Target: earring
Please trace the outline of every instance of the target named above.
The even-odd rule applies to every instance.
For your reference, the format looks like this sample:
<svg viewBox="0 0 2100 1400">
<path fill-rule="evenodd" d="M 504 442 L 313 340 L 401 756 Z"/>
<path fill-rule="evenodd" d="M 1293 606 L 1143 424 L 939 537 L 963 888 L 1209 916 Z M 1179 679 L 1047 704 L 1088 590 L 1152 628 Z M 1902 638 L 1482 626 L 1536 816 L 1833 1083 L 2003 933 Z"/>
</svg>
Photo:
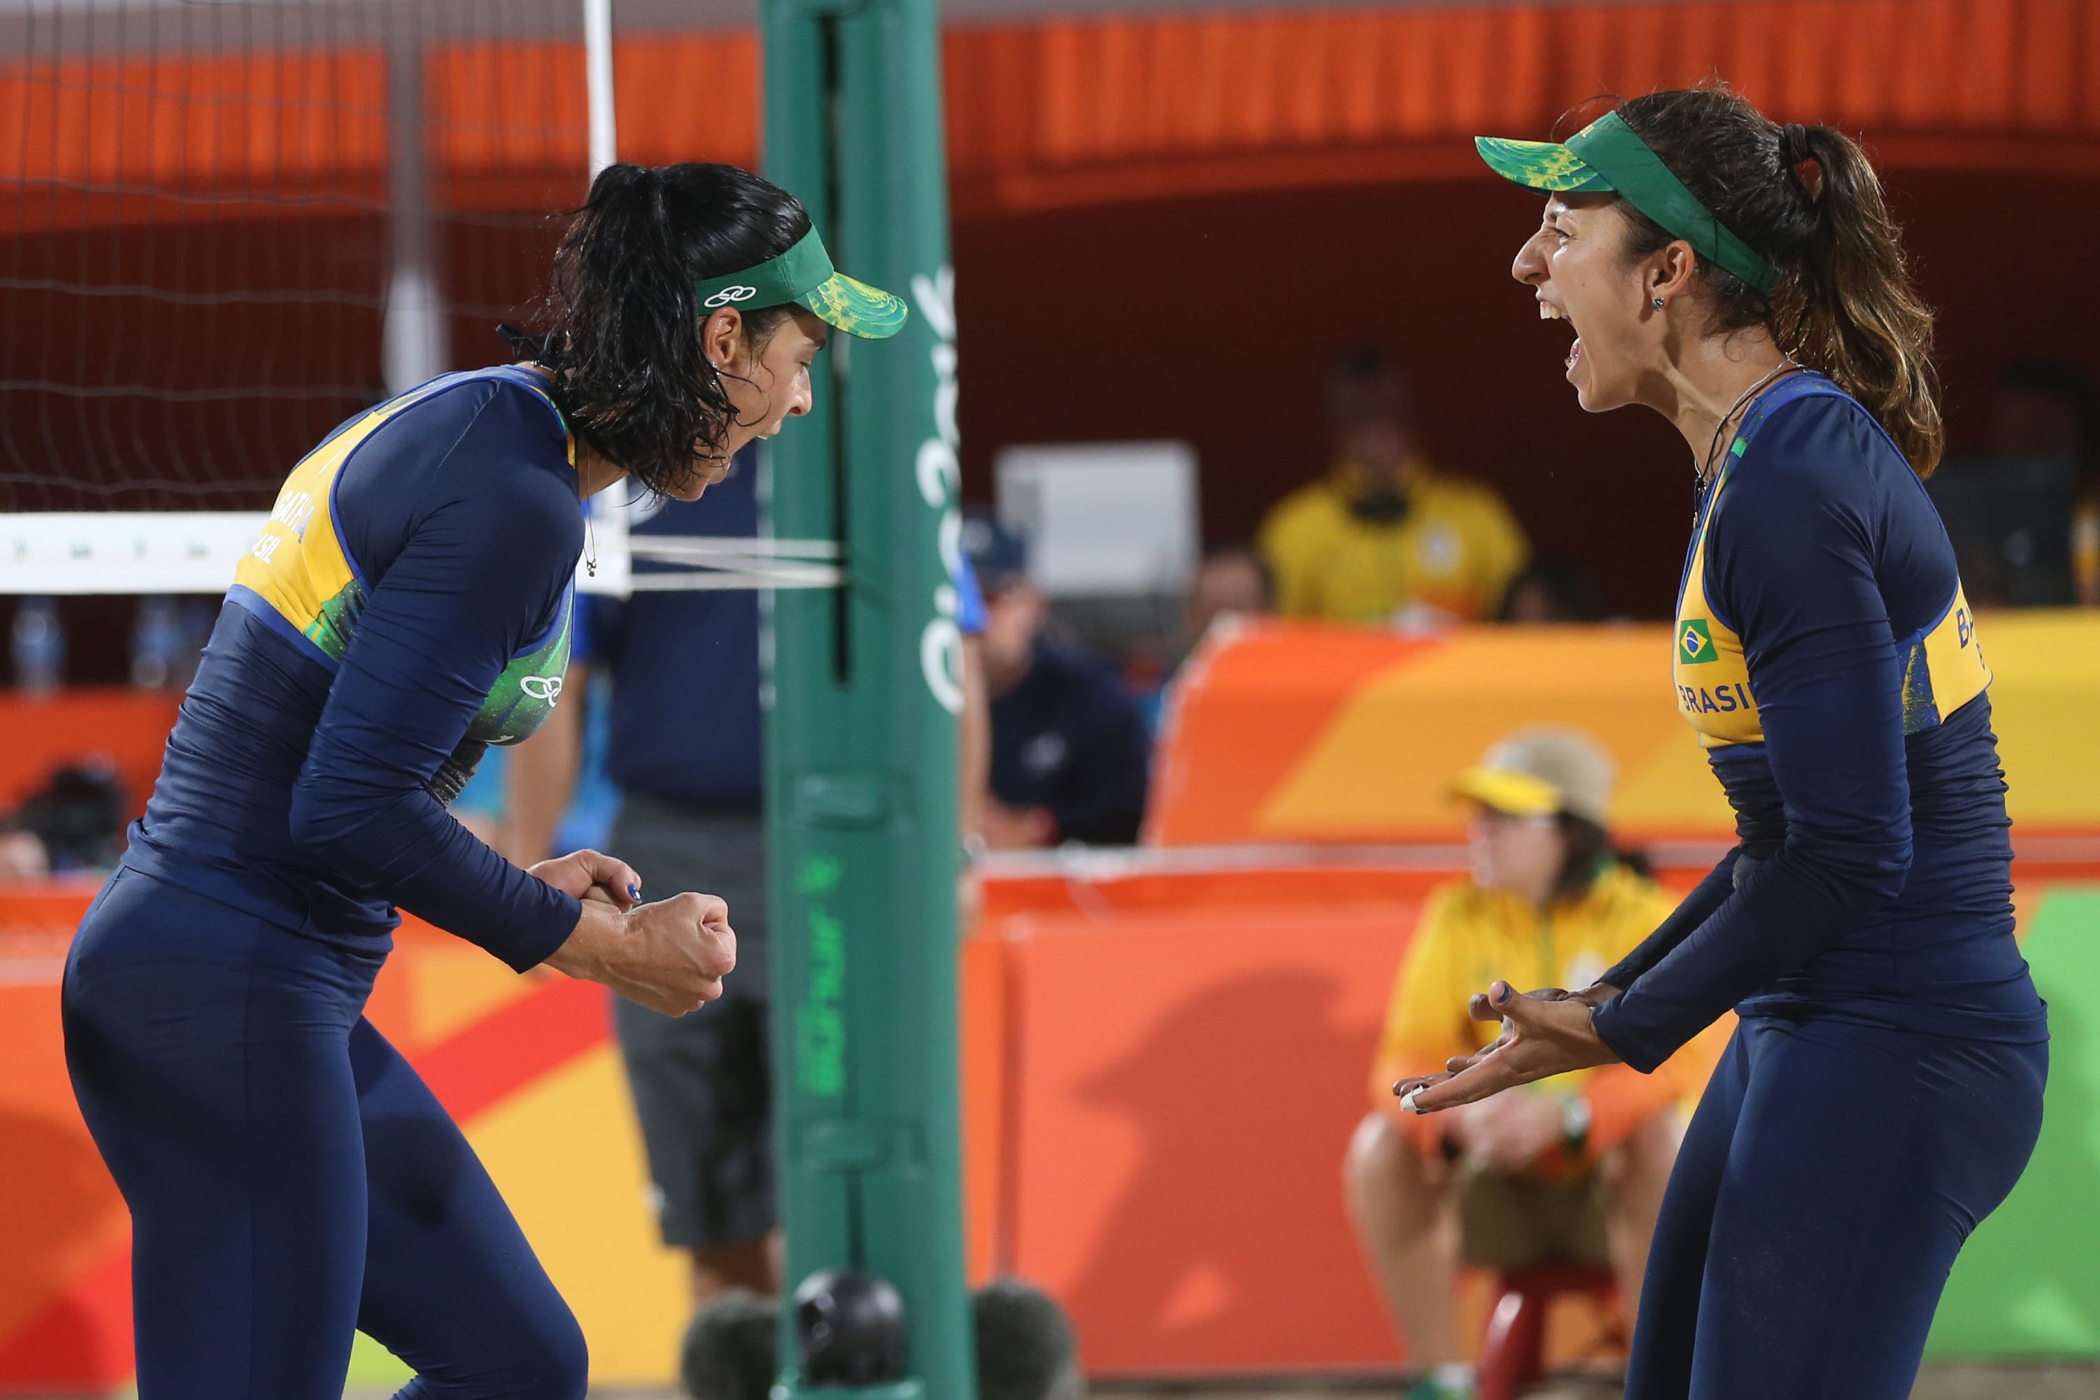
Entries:
<svg viewBox="0 0 2100 1400">
<path fill-rule="evenodd" d="M 1653 299 L 1652 304 L 1654 310 L 1659 313 L 1665 310 L 1665 302 L 1663 298 L 1658 297 Z"/>
</svg>

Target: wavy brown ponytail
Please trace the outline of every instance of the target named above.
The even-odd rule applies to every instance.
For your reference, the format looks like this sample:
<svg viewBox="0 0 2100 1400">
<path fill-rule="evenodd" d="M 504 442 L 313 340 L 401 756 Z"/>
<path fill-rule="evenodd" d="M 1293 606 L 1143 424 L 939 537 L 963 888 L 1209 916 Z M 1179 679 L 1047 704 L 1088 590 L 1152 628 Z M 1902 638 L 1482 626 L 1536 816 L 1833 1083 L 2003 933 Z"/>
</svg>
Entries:
<svg viewBox="0 0 2100 1400">
<path fill-rule="evenodd" d="M 1701 256 L 1699 277 L 1717 296 L 1722 327 L 1766 326 L 1783 350 L 1824 373 L 1875 414 L 1921 477 L 1932 474 L 1945 447 L 1938 379 L 1932 360 L 1933 316 L 1912 282 L 1898 227 L 1889 213 L 1878 177 L 1857 142 L 1829 126 L 1775 125 L 1724 83 L 1653 94 L 1625 102 L 1620 115 L 1709 210 L 1782 273 L 1769 298 Z M 1634 226 L 1636 257 L 1665 247 L 1674 238 L 1622 200 L 1618 206 Z"/>
<path fill-rule="evenodd" d="M 1922 477 L 1931 475 L 1945 447 L 1937 377 L 1931 358 L 1933 317 L 1912 283 L 1898 228 L 1888 211 L 1879 180 L 1858 143 L 1834 128 L 1788 124 L 1781 132 L 1780 154 L 1812 203 L 1814 232 L 1798 273 L 1801 293 L 1775 328 L 1781 344 L 1790 346 L 1875 412 Z"/>
</svg>

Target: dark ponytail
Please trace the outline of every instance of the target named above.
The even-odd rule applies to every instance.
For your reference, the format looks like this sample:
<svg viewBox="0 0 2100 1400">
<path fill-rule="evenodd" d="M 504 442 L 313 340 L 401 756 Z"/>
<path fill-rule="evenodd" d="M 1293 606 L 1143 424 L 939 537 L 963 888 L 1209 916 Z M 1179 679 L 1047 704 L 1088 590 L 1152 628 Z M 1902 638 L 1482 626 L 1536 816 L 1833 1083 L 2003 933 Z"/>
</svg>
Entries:
<svg viewBox="0 0 2100 1400">
<path fill-rule="evenodd" d="M 1625 102 L 1620 115 L 1719 220 L 1780 270 L 1781 280 L 1769 297 L 1701 256 L 1700 279 L 1717 294 L 1722 327 L 1766 326 L 1782 349 L 1827 375 L 1875 414 L 1921 477 L 1931 475 L 1945 447 L 1937 374 L 1932 361 L 1933 316 L 1914 286 L 1897 225 L 1889 214 L 1879 179 L 1858 143 L 1831 127 L 1774 124 L 1723 83 L 1658 93 Z M 1636 257 L 1665 247 L 1674 238 L 1622 200 L 1618 206 L 1634 225 Z"/>
<path fill-rule="evenodd" d="M 752 267 L 786 251 L 812 227 L 808 214 L 793 196 L 738 166 L 688 163 L 655 169 L 617 163 L 601 172 L 558 247 L 540 333 L 512 342 L 555 374 L 554 396 L 576 434 L 650 490 L 662 493 L 689 480 L 697 458 L 720 456 L 735 415 L 725 387 L 704 353 L 692 282 Z M 747 336 L 756 350 L 790 316 L 789 307 L 743 312 Z"/>
</svg>

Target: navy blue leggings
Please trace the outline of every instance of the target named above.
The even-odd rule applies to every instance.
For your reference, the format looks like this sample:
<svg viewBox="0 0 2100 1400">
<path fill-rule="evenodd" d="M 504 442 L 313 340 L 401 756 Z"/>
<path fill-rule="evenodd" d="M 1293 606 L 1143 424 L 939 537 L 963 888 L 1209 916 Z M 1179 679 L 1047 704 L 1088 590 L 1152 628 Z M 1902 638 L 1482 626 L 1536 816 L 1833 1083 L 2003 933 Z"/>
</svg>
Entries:
<svg viewBox="0 0 2100 1400">
<path fill-rule="evenodd" d="M 2008 1195 L 2030 1157 L 2040 1129 L 2048 1046 L 1981 1043 L 1835 1022 L 1748 1018 L 1739 1026 L 1693 1118 L 1668 1187 L 1646 1273 L 1625 1395 L 1633 1400 L 1907 1400 L 1935 1310 L 1957 1252 L 1973 1228 Z"/>
<path fill-rule="evenodd" d="M 354 1329 L 364 1329 L 418 1371 L 402 1400 L 579 1400 L 586 1388 L 584 1338 L 468 1143 L 414 1071 L 360 1014 L 382 959 L 302 936 L 138 872 L 120 871 L 85 919 L 65 975 L 64 1018 L 68 1064 L 84 1117 L 134 1217 L 133 1273 L 140 1400 L 341 1400 Z"/>
</svg>

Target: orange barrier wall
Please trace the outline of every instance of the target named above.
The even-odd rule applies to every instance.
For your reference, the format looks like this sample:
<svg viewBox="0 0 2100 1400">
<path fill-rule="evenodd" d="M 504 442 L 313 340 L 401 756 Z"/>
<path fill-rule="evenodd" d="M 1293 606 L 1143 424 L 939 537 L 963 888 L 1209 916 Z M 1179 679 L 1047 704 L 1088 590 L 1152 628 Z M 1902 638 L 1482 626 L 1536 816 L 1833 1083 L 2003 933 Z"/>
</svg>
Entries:
<svg viewBox="0 0 2100 1400">
<path fill-rule="evenodd" d="M 1362 1085 L 1388 989 L 1426 891 L 1457 870 L 1392 854 L 1370 860 L 1168 867 L 1144 855 L 1089 871 L 1048 858 L 988 878 L 981 926 L 963 948 L 965 1141 L 972 1278 L 1012 1272 L 1047 1285 L 1073 1311 L 1092 1375 L 1391 1371 L 1403 1364 L 1342 1216 L 1337 1168 L 1350 1130 L 1368 1106 Z M 642 1194 L 646 1175 L 599 988 L 549 975 L 518 978 L 477 949 L 411 923 L 378 983 L 370 1013 L 459 1119 L 586 1329 L 598 1384 L 668 1384 L 684 1319 L 686 1283 L 679 1259 L 658 1246 Z M 0 893 L 0 1181 L 0 1394 L 110 1393 L 129 1378 L 128 1219 L 72 1104 L 59 1044 L 57 978 L 87 888 Z M 2022 906 L 2055 882 L 2100 877 L 2100 863 L 2019 863 Z M 1563 1317 L 1555 1345 L 1563 1356 L 1595 1343 L 1595 1317 Z M 1680 889 L 1698 872 L 1673 868 L 1664 877 Z"/>
<path fill-rule="evenodd" d="M 1363 1085 L 1391 982 L 1428 888 L 1457 874 L 1393 854 L 1348 862 L 1224 865 L 1037 859 L 987 881 L 985 914 L 966 950 L 966 1122 L 969 1134 L 973 1272 L 1011 1272 L 1043 1284 L 1072 1312 L 1090 1375 L 1134 1377 L 1389 1373 L 1406 1364 L 1344 1217 L 1338 1173 L 1349 1134 L 1369 1107 Z M 2093 888 L 2100 860 L 2018 860 L 2013 870 L 2023 914 L 2055 891 Z M 1564 1359 L 1597 1352 L 1605 1320 L 1584 1307 L 1556 1315 L 1548 1352 Z M 1485 1295 L 1473 1278 L 1460 1299 L 1468 1338 L 1479 1337 Z M 1680 866 L 1660 873 L 1680 891 L 1703 872 Z M 2061 1189 L 2038 1165 L 2030 1190 Z"/>
<path fill-rule="evenodd" d="M 1333 1178 L 1342 1143 L 1364 1108 L 1362 1079 L 1393 969 L 1426 889 L 1449 871 L 1368 867 L 1353 870 L 1184 872 L 1099 881 L 1019 877 L 988 881 L 987 930 L 965 948 L 966 1103 L 973 1275 L 1013 1272 L 1047 1283 L 1074 1309 L 1094 1371 L 1352 1369 L 1399 1364 L 1341 1220 Z M 678 1261 L 656 1245 L 641 1191 L 646 1178 L 599 988 L 551 975 L 515 977 L 479 950 L 412 922 L 399 936 L 368 1011 L 460 1121 L 587 1329 L 598 1383 L 661 1384 L 670 1379 L 686 1294 Z M 0 1394 L 108 1393 L 131 1375 L 128 1217 L 78 1117 L 64 1071 L 56 1005 L 63 955 L 93 889 L 79 885 L 0 894 L 0 1161 Z"/>
<path fill-rule="evenodd" d="M 1463 812 L 1447 795 L 1449 779 L 1506 733 L 1526 724 L 1563 723 L 1588 730 L 1612 751 L 1620 774 L 1612 814 L 1615 829 L 1633 839 L 1732 839 L 1733 819 L 1688 726 L 1679 718 L 1668 669 L 1670 637 L 1667 625 L 1472 629 L 1430 639 L 1325 625 L 1270 623 L 1229 631 L 1205 645 L 1176 688 L 1156 762 L 1147 840 L 1168 846 L 1252 842 L 1395 842 L 1460 840 Z M 1978 624 L 1996 678 L 1990 692 L 2016 827 L 2023 836 L 2100 833 L 2100 746 L 2090 733 L 2096 695 L 2100 697 L 2100 616 L 2086 611 L 1986 614 Z"/>
<path fill-rule="evenodd" d="M 161 764 L 166 738 L 174 722 L 180 697 L 166 693 L 113 688 L 75 689 L 44 699 L 31 699 L 12 689 L 0 689 L 0 796 L 0 809 L 11 807 L 41 785 L 56 767 L 85 760 L 107 760 L 122 780 L 134 815 L 142 811 Z"/>
<path fill-rule="evenodd" d="M 1366 1110 L 1363 1083 L 1394 968 L 1420 906 L 1396 903 L 1317 908 L 1257 905 L 1099 914 L 1012 915 L 994 935 L 1009 956 L 1010 1115 L 1001 1231 L 1005 1269 L 1045 1285 L 1072 1311 L 1090 1374 L 1387 1369 L 1402 1361 L 1342 1218 L 1337 1171 L 1349 1135 Z"/>
</svg>

